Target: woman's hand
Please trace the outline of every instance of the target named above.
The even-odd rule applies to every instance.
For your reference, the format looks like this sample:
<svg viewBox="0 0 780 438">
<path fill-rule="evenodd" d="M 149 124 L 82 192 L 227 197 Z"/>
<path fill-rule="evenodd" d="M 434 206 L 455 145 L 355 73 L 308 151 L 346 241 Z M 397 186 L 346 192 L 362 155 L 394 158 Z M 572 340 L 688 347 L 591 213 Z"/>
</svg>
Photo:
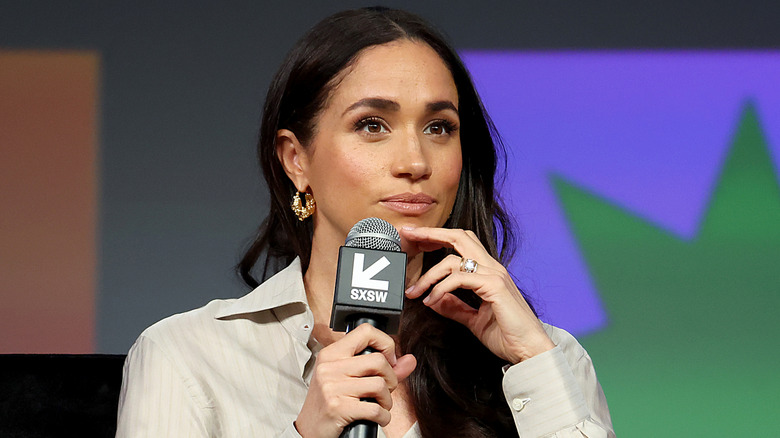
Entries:
<svg viewBox="0 0 780 438">
<path fill-rule="evenodd" d="M 422 251 L 432 251 L 445 247 L 454 249 L 459 255 L 449 255 L 422 275 L 406 292 L 407 298 L 418 298 L 430 289 L 429 295 L 422 302 L 441 315 L 467 326 L 481 342 L 496 355 L 511 363 L 515 364 L 555 347 L 543 328 L 541 323 L 530 308 L 504 266 L 492 258 L 473 232 L 468 230 L 420 227 L 416 228 L 402 228 L 399 233 Z M 474 309 L 451 293 L 460 288 L 474 291 L 483 301 L 478 309 Z M 462 258 L 475 260 L 478 264 L 476 272 L 462 272 L 460 268 Z"/>
<path fill-rule="evenodd" d="M 363 324 L 347 334 L 341 339 L 322 349 L 317 357 L 308 393 L 301 410 L 295 422 L 297 430 L 303 438 L 324 437 L 338 437 L 345 426 L 357 420 L 369 420 L 383 426 L 389 424 L 392 404 L 391 393 L 412 371 L 416 365 L 416 360 L 411 354 L 396 358 L 394 342 L 390 336 L 367 324 Z M 369 346 L 378 351 L 368 354 L 355 356 Z M 363 398 L 374 398 L 377 403 L 359 400 Z"/>
</svg>

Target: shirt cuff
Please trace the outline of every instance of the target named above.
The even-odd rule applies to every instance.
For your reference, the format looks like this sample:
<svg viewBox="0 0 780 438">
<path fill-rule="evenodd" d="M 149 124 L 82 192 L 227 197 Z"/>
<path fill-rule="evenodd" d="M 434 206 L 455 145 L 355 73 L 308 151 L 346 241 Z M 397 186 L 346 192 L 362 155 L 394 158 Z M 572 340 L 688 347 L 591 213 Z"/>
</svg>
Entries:
<svg viewBox="0 0 780 438">
<path fill-rule="evenodd" d="M 293 423 L 290 423 L 286 429 L 276 438 L 302 438 L 295 426 L 293 421 Z"/>
<path fill-rule="evenodd" d="M 513 414 L 519 437 L 542 437 L 572 426 L 588 418 L 589 412 L 583 395 L 560 347 L 557 346 L 551 350 L 547 351 L 506 369 L 503 381 L 503 387 L 506 400 Z"/>
</svg>

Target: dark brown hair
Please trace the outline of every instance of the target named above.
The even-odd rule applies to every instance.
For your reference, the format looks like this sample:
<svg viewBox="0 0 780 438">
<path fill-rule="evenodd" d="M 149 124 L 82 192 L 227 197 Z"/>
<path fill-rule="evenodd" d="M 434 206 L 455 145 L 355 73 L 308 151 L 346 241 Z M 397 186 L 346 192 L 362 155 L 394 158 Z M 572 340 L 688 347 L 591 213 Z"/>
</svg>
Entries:
<svg viewBox="0 0 780 438">
<path fill-rule="evenodd" d="M 462 158 L 463 166 L 456 200 L 450 217 L 444 227 L 473 230 L 492 256 L 507 264 L 513 252 L 515 241 L 510 217 L 506 214 L 494 190 L 498 158 L 504 153 L 503 147 L 474 87 L 469 74 L 459 57 L 440 34 L 419 17 L 404 11 L 376 7 L 341 12 L 321 21 L 298 41 L 286 58 L 273 80 L 267 94 L 258 144 L 258 156 L 270 193 L 270 213 L 261 225 L 256 238 L 237 267 L 240 277 L 252 288 L 259 284 L 252 271 L 265 252 L 261 273 L 264 280 L 299 256 L 304 273 L 308 266 L 312 241 L 311 221 L 298 221 L 288 206 L 296 188 L 286 175 L 276 154 L 275 136 L 279 129 L 289 129 L 306 146 L 316 130 L 316 121 L 337 83 L 338 74 L 353 63 L 363 49 L 403 39 L 426 43 L 440 56 L 452 74 L 458 93 Z M 467 328 L 435 313 L 416 300 L 408 300 L 403 314 L 400 341 L 402 351 L 416 355 L 419 364 L 408 381 L 417 417 L 423 436 L 479 437 L 516 435 L 513 419 L 503 395 L 501 383 L 503 362 L 480 343 Z M 425 254 L 424 270 L 438 262 L 447 252 L 439 251 Z M 459 291 L 463 300 L 477 307 L 480 301 L 471 291 Z"/>
</svg>

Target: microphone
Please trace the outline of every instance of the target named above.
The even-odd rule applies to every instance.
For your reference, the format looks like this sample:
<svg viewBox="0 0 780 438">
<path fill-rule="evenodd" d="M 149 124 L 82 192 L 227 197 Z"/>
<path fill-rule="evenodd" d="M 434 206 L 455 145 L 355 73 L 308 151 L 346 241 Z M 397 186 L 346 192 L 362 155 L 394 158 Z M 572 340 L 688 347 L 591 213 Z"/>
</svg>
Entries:
<svg viewBox="0 0 780 438">
<path fill-rule="evenodd" d="M 330 326 L 333 330 L 349 332 L 361 324 L 367 323 L 389 334 L 397 334 L 403 305 L 406 273 L 406 254 L 401 251 L 399 233 L 391 224 L 382 219 L 373 217 L 364 219 L 355 224 L 348 234 L 344 246 L 340 246 L 335 291 Z M 376 423 L 364 420 L 359 420 L 345 427 L 339 438 L 376 438 L 378 427 Z M 358 354 L 366 354 L 374 352 L 370 347 Z"/>
</svg>

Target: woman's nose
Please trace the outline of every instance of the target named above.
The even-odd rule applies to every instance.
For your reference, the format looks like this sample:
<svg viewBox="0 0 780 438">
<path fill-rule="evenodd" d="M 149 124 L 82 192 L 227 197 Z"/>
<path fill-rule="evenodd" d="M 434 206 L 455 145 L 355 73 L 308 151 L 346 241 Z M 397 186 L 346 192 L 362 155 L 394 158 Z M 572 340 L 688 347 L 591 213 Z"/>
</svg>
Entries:
<svg viewBox="0 0 780 438">
<path fill-rule="evenodd" d="M 403 138 L 395 152 L 393 167 L 393 175 L 397 177 L 403 177 L 415 180 L 428 178 L 432 171 L 430 163 L 424 149 L 424 145 L 418 135 L 410 133 Z"/>
</svg>

